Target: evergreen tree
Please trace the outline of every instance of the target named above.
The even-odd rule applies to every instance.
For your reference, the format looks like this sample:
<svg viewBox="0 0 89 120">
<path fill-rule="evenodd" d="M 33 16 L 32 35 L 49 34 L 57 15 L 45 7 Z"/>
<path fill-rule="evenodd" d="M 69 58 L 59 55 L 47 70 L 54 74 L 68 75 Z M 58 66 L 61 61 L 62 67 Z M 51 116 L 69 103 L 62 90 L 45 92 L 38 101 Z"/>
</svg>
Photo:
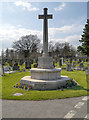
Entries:
<svg viewBox="0 0 89 120">
<path fill-rule="evenodd" d="M 84 29 L 83 28 L 83 33 L 81 38 L 82 39 L 78 41 L 83 44 L 80 45 L 82 46 L 78 46 L 78 51 L 81 52 L 82 55 L 87 55 L 88 58 L 89 56 L 89 19 L 87 19 L 87 22 Z"/>
<path fill-rule="evenodd" d="M 9 57 L 9 49 L 7 48 L 5 52 L 6 52 L 6 56 L 5 54 L 7 61 Z"/>
</svg>

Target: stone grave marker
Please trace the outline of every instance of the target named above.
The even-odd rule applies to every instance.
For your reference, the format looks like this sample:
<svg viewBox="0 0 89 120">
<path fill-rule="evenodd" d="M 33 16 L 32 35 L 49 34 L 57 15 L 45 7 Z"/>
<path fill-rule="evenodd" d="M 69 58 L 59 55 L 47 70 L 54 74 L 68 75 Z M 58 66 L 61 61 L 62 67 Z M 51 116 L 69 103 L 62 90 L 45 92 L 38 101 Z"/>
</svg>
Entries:
<svg viewBox="0 0 89 120">
<path fill-rule="evenodd" d="M 59 61 L 59 65 L 61 68 L 62 64 L 62 59 L 60 59 Z"/>
<path fill-rule="evenodd" d="M 63 64 L 63 57 L 59 59 L 59 66 L 61 67 Z"/>
<path fill-rule="evenodd" d="M 12 66 L 12 60 L 9 60 L 9 66 L 13 67 Z"/>
<path fill-rule="evenodd" d="M 72 63 L 72 59 L 70 57 L 70 63 Z"/>
<path fill-rule="evenodd" d="M 72 63 L 72 67 L 74 70 L 75 66 L 75 62 Z"/>
<path fill-rule="evenodd" d="M 24 94 L 20 93 L 15 93 L 12 95 L 16 96 L 20 96 Z"/>
<path fill-rule="evenodd" d="M 27 61 L 25 63 L 25 69 L 31 69 L 31 62 Z"/>
<path fill-rule="evenodd" d="M 4 69 L 4 72 L 11 71 L 11 67 L 10 66 L 6 66 Z"/>
<path fill-rule="evenodd" d="M 79 66 L 80 70 L 85 70 L 83 62 L 82 64 L 81 62 Z"/>
<path fill-rule="evenodd" d="M 20 61 L 19 59 L 19 64 L 22 65 L 24 63 L 22 59 Z"/>
<path fill-rule="evenodd" d="M 71 64 L 67 64 L 66 70 L 69 71 L 74 71 L 72 69 L 72 65 Z"/>
<path fill-rule="evenodd" d="M 13 72 L 15 70 L 19 70 L 19 67 L 17 62 L 16 62 L 13 67 Z"/>
<path fill-rule="evenodd" d="M 89 70 L 89 61 L 87 64 Z"/>
</svg>

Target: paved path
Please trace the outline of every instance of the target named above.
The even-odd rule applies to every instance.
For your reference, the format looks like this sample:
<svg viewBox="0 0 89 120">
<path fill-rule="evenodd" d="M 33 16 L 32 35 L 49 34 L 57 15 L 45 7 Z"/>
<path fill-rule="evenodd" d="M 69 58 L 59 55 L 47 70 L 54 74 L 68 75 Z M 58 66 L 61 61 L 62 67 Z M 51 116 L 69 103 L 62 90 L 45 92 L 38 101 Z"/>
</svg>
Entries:
<svg viewBox="0 0 89 120">
<path fill-rule="evenodd" d="M 10 100 L 3 100 L 2 103 L 2 114 L 3 118 L 85 118 L 87 114 L 88 116 L 87 109 L 87 97 L 79 97 L 75 98 L 61 99 L 52 100 L 38 101 L 26 101 Z"/>
</svg>

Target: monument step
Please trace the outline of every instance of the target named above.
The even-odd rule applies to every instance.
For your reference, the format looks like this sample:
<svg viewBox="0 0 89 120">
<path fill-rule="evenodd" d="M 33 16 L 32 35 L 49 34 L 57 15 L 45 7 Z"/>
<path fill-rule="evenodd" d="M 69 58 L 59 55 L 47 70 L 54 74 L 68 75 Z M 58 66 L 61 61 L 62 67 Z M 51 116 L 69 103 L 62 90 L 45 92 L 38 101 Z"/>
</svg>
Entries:
<svg viewBox="0 0 89 120">
<path fill-rule="evenodd" d="M 42 80 L 32 79 L 31 76 L 26 76 L 22 78 L 20 82 L 20 84 L 30 86 L 32 86 L 32 89 L 35 90 L 52 90 L 60 88 L 66 85 L 66 84 L 70 84 L 70 81 L 73 79 L 71 79 L 66 76 L 61 76 L 61 78 L 60 79 L 52 80 L 54 79 L 50 80 Z"/>
</svg>

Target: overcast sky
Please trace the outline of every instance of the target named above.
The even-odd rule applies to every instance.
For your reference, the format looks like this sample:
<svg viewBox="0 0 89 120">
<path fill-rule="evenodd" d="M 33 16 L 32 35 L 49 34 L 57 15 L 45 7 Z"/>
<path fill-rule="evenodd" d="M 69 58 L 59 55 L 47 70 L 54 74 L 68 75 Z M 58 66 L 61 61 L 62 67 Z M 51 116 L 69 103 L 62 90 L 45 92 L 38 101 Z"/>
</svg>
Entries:
<svg viewBox="0 0 89 120">
<path fill-rule="evenodd" d="M 83 29 L 87 20 L 87 2 L 63 2 L 65 3 L 57 2 L 33 2 L 33 3 L 25 1 L 26 2 L 19 1 L 19 0 L 16 2 L 5 2 L 0 3 L 0 9 L 1 13 L 0 20 L 0 41 L 2 41 L 2 46 L 0 43 L 0 49 L 2 48 L 4 49 L 13 47 L 12 46 L 13 41 L 19 40 L 20 37 L 25 35 L 36 34 L 37 34 L 40 39 L 43 40 L 43 20 L 39 19 L 38 20 L 38 15 L 41 14 L 43 14 L 43 8 L 46 7 L 48 8 L 48 14 L 53 14 L 53 19 L 48 20 L 49 34 L 49 41 L 58 42 L 62 42 L 60 43 L 67 42 L 68 42 L 76 47 L 80 44 L 79 41 L 80 38 L 83 31 Z"/>
</svg>

